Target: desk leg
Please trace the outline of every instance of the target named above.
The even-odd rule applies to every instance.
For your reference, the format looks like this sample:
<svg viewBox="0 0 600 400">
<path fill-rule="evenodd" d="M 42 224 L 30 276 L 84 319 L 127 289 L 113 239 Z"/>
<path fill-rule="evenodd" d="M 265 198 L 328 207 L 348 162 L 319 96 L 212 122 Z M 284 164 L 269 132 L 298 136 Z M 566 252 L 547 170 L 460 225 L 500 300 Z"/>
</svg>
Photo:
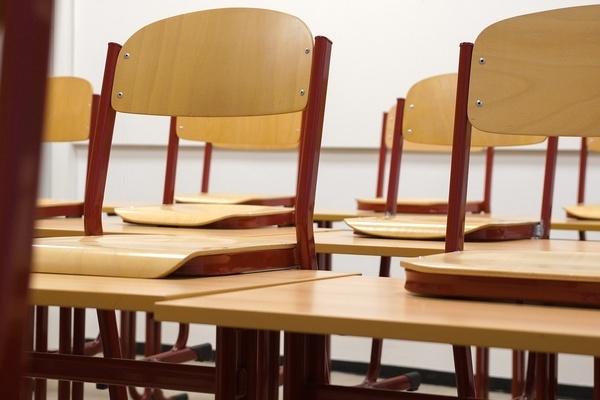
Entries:
<svg viewBox="0 0 600 400">
<path fill-rule="evenodd" d="M 216 385 L 215 400 L 277 400 L 279 383 L 279 332 L 262 331 L 217 327 L 216 376 Z"/>
<path fill-rule="evenodd" d="M 453 346 L 457 391 L 458 396 L 463 397 L 475 397 L 475 390 L 473 370 L 471 351 L 470 347 L 464 346 Z"/>
<path fill-rule="evenodd" d="M 311 390 L 311 385 L 326 385 L 330 383 L 329 355 L 328 354 L 328 336 L 293 333 L 285 333 L 284 370 L 284 400 L 310 400 L 315 397 Z"/>
</svg>

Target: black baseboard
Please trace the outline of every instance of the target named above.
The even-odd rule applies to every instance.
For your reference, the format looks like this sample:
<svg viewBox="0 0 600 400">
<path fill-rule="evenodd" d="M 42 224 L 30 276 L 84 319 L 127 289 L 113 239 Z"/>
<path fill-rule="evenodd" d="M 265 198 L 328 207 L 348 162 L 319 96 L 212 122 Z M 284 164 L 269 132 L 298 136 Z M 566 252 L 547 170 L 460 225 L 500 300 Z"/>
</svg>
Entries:
<svg viewBox="0 0 600 400">
<path fill-rule="evenodd" d="M 382 365 L 380 375 L 381 378 L 388 378 L 412 372 L 418 372 L 421 377 L 421 383 L 442 386 L 451 387 L 455 387 L 454 373 L 423 369 L 418 368 Z M 581 386 L 558 384 L 558 394 L 561 399 L 586 400 L 593 398 L 593 388 Z M 338 372 L 354 374 L 359 376 L 357 383 L 358 384 L 366 373 L 368 368 L 368 364 L 359 362 L 332 360 L 332 370 Z M 490 391 L 494 392 L 511 393 L 511 383 L 510 379 L 505 378 L 489 377 Z M 201 357 L 206 361 L 214 361 L 214 351 L 209 346 L 203 350 L 204 357 Z M 140 355 L 144 354 L 144 347 L 143 343 L 137 343 L 136 348 L 136 353 Z M 163 344 L 163 351 L 168 351 L 171 347 Z"/>
</svg>

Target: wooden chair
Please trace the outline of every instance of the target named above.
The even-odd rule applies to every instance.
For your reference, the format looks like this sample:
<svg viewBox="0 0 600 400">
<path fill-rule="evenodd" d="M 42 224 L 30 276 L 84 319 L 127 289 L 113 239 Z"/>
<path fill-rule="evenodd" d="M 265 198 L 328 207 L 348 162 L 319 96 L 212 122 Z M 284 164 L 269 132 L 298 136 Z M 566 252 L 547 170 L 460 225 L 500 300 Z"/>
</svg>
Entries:
<svg viewBox="0 0 600 400">
<path fill-rule="evenodd" d="M 587 167 L 588 153 L 592 152 L 596 153 L 600 152 L 600 138 L 588 137 L 581 140 L 580 156 L 578 181 L 577 204 L 564 207 L 567 217 L 572 218 L 590 220 L 600 220 L 600 207 L 596 204 L 585 204 L 585 195 L 587 172 Z M 579 231 L 579 236 L 581 240 L 586 240 L 586 236 L 585 231 Z"/>
<path fill-rule="evenodd" d="M 91 83 L 83 78 L 69 76 L 49 77 L 46 98 L 45 120 L 43 138 L 43 142 L 75 142 L 91 140 L 91 133 L 95 124 L 99 95 L 94 95 Z M 37 218 L 44 218 L 63 216 L 83 216 L 83 200 L 65 200 L 41 198 L 37 202 Z"/>
<path fill-rule="evenodd" d="M 2 221 L 0 240 L 3 257 L 0 267 L 0 326 L 0 384 L 3 398 L 18 399 L 23 374 L 24 360 L 23 353 L 27 329 L 28 311 L 27 294 L 31 261 L 31 247 L 39 166 L 44 116 L 44 100 L 48 69 L 53 2 L 46 2 L 42 8 L 38 2 L 26 1 L 3 1 L 0 5 L 0 27 L 3 33 L 2 48 L 2 68 L 0 76 L 0 187 L 0 217 Z"/>
<path fill-rule="evenodd" d="M 374 198 L 357 198 L 357 210 L 384 212 L 386 200 L 384 190 L 388 153 L 392 150 L 395 129 L 396 103 L 383 115 L 382 128 L 379 153 L 376 192 Z M 396 213 L 405 213 L 447 214 L 447 198 L 409 198 L 403 197 L 398 199 Z M 485 148 L 472 148 L 472 151 L 486 151 L 486 164 L 484 176 L 483 196 L 481 200 L 471 200 L 467 202 L 467 211 L 473 213 L 491 213 L 491 182 L 494 151 L 493 147 Z M 407 135 L 403 137 L 401 152 L 433 153 L 450 155 L 451 146 L 416 142 L 412 140 L 412 135 Z M 456 74 L 446 74 L 430 78 L 432 84 L 437 86 L 436 91 L 448 91 L 449 96 L 455 93 L 455 84 Z M 445 123 L 447 132 L 452 130 L 453 116 L 450 107 L 447 112 L 437 114 L 439 126 Z M 402 156 L 397 159 L 401 162 Z"/>
<path fill-rule="evenodd" d="M 600 49 L 600 6 L 594 5 L 553 10 L 515 17 L 495 23 L 482 31 L 475 42 L 461 44 L 454 143 L 447 229 L 444 254 L 402 261 L 407 276 L 406 289 L 419 294 L 510 301 L 533 301 L 539 303 L 598 306 L 594 296 L 582 295 L 582 291 L 591 294 L 599 291 L 594 267 L 600 262 L 600 255 L 595 253 L 513 252 L 462 252 L 465 236 L 465 199 L 471 127 L 500 134 L 523 135 L 549 135 L 549 142 L 556 143 L 559 136 L 600 136 L 600 118 L 595 111 L 600 101 L 600 93 L 596 85 L 589 85 L 599 78 L 600 63 L 596 55 Z M 528 369 L 535 372 L 535 385 L 529 379 L 522 398 L 555 398 L 556 359 L 553 355 L 535 354 Z M 547 173 L 544 188 L 542 215 L 543 227 L 542 238 L 548 238 L 556 156 L 556 150 L 547 157 Z M 457 372 L 460 376 L 459 385 L 463 394 L 474 393 L 469 348 L 455 348 Z M 596 372 L 596 392 L 600 388 Z M 600 365 L 596 360 L 596 371 Z"/>
<path fill-rule="evenodd" d="M 242 117 L 236 118 L 197 118 L 183 117 L 173 118 L 170 128 L 166 175 L 163 204 L 182 203 L 223 204 L 237 204 L 293 207 L 295 195 L 285 195 L 252 193 L 248 194 L 240 193 L 219 193 L 209 192 L 210 174 L 213 154 L 216 149 L 223 149 L 249 151 L 281 151 L 294 149 L 297 153 L 300 136 L 302 121 L 302 112 L 269 116 Z M 189 141 L 204 142 L 204 158 L 200 193 L 184 194 L 175 194 L 175 182 L 177 162 L 177 156 L 180 139 Z M 240 179 L 251 179 L 253 177 L 245 175 L 240 171 Z"/>
<path fill-rule="evenodd" d="M 392 159 L 388 187 L 387 202 L 396 200 L 389 197 L 399 192 L 398 182 L 402 144 L 409 136 L 413 142 L 421 144 L 451 146 L 453 137 L 451 117 L 438 117 L 442 115 L 453 115 L 456 92 L 456 74 L 448 74 L 428 78 L 416 83 L 409 91 L 405 100 L 401 98 L 402 106 L 398 102 L 395 120 L 400 122 L 395 123 L 396 147 L 392 149 L 392 158 L 396 153 L 397 159 Z M 446 231 L 446 216 L 442 215 L 397 214 L 388 207 L 384 216 L 349 218 L 344 221 L 358 233 L 374 236 L 407 239 L 443 239 Z M 539 223 L 538 218 L 505 216 L 497 217 L 491 214 L 469 214 L 467 218 L 468 240 L 504 240 L 526 238 L 538 235 Z M 545 140 L 544 136 L 531 136 L 523 137 L 492 134 L 484 131 L 474 131 L 471 146 L 477 147 L 494 148 L 502 146 L 514 146 L 537 143 Z"/>
<path fill-rule="evenodd" d="M 66 273 L 157 278 L 167 276 L 205 276 L 284 268 L 316 269 L 312 215 L 313 211 L 332 42 L 321 36 L 314 37 L 305 24 L 297 18 L 280 12 L 248 8 L 226 8 L 195 12 L 164 19 L 143 27 L 122 45 L 109 43 L 95 138 L 92 145 L 84 208 L 85 237 L 45 238 L 36 240 L 34 246 L 34 271 L 49 273 Z M 296 113 L 304 113 L 300 145 L 300 161 L 295 209 L 291 214 L 295 228 L 295 240 L 289 242 L 272 235 L 253 240 L 236 241 L 235 237 L 212 236 L 102 235 L 102 208 L 114 123 L 118 112 L 171 116 L 210 117 L 231 117 Z M 105 359 L 121 361 L 114 311 L 98 310 Z M 110 386 L 111 399 L 124 399 L 126 395 L 123 387 Z M 146 381 L 152 381 L 152 368 L 142 361 L 134 369 L 144 371 Z M 203 377 L 196 377 L 190 384 L 202 389 Z M 217 351 L 217 367 L 220 357 L 226 357 L 227 350 Z M 122 376 L 115 376 L 115 382 L 123 383 Z M 115 375 L 119 374 L 119 367 L 115 365 Z"/>
</svg>

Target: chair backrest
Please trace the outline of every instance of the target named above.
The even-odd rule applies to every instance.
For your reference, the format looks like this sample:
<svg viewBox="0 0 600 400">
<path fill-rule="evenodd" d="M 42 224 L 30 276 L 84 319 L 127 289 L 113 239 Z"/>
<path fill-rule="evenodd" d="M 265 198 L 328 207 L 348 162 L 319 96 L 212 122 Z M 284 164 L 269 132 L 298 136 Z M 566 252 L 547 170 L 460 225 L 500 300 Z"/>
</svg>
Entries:
<svg viewBox="0 0 600 400">
<path fill-rule="evenodd" d="M 55 76 L 48 78 L 45 106 L 44 125 L 42 140 L 49 143 L 66 142 L 77 142 L 88 141 L 88 166 L 92 139 L 96 121 L 99 102 L 99 95 L 94 95 L 91 83 L 83 78 L 71 76 Z M 51 199 L 47 201 L 43 201 L 38 204 L 36 218 L 46 218 L 60 216 L 83 216 L 83 203 L 76 201 L 56 201 Z"/>
<path fill-rule="evenodd" d="M 452 144 L 456 95 L 457 73 L 449 73 L 426 78 L 414 84 L 409 90 L 403 102 L 404 106 L 401 119 L 397 111 L 398 104 L 394 105 L 388 112 L 384 131 L 385 137 L 384 143 L 387 148 L 393 148 L 395 135 L 400 135 L 401 139 L 398 143 L 399 148 L 392 151 L 399 154 L 396 163 L 401 163 L 401 153 L 406 150 L 450 152 Z M 545 137 L 535 136 L 520 136 L 498 135 L 473 129 L 470 152 L 486 149 L 486 170 L 484 174 L 484 192 L 483 199 L 475 211 L 489 213 L 491 208 L 491 185 L 494 151 L 495 147 L 524 145 L 538 143 L 546 139 Z M 391 172 L 389 185 L 397 184 L 397 179 L 392 179 Z M 398 127 L 395 121 L 402 121 Z M 393 168 L 399 168 L 398 164 Z M 392 191 L 397 190 L 392 187 Z"/>
<path fill-rule="evenodd" d="M 89 139 L 92 128 L 93 100 L 94 96 L 92 86 L 90 82 L 82 78 L 70 76 L 58 76 L 48 78 L 48 83 L 46 97 L 45 120 L 43 138 L 44 142 L 67 142 L 84 141 Z"/>
<path fill-rule="evenodd" d="M 303 111 L 293 113 L 262 116 L 234 117 L 173 117 L 170 126 L 166 174 L 163 204 L 173 204 L 175 188 L 177 160 L 180 139 L 191 141 L 204 142 L 204 157 L 202 179 L 200 193 L 208 193 L 209 182 L 212 157 L 212 149 L 217 148 L 244 150 L 280 150 L 297 149 L 300 142 L 300 133 L 302 129 L 302 123 Z"/>
<path fill-rule="evenodd" d="M 314 38 L 306 25 L 296 17 L 276 11 L 247 8 L 225 8 L 190 13 L 164 19 L 146 26 L 135 33 L 121 46 L 112 42 L 109 46 L 101 95 L 101 102 L 90 170 L 91 184 L 86 186 L 85 230 L 87 235 L 102 234 L 101 215 L 114 124 L 117 112 L 182 117 L 240 117 L 305 112 L 305 118 L 301 134 L 300 161 L 295 218 L 301 264 L 304 269 L 316 266 L 312 223 L 329 66 L 331 42 L 322 36 Z"/>
<path fill-rule="evenodd" d="M 600 91 L 595 83 L 600 77 L 600 60 L 597 56 L 600 50 L 600 6 L 595 5 L 560 9 L 525 15 L 504 20 L 491 25 L 481 32 L 474 43 L 462 43 L 460 47 L 453 157 L 450 188 L 450 209 L 454 211 L 448 215 L 446 251 L 462 250 L 464 242 L 464 206 L 466 198 L 468 158 L 468 147 L 471 140 L 471 126 L 487 132 L 514 135 L 540 135 L 549 137 L 544 188 L 542 199 L 542 237 L 548 237 L 551 209 L 558 136 L 600 136 L 600 116 L 596 111 L 600 105 Z"/>
</svg>

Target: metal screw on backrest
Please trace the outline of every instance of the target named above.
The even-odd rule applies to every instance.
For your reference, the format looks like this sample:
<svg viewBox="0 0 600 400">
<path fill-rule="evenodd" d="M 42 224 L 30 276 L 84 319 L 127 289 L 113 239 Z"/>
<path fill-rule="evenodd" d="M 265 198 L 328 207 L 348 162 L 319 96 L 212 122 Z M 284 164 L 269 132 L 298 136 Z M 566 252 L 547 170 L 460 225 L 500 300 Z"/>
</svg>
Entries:
<svg viewBox="0 0 600 400">
<path fill-rule="evenodd" d="M 123 96 L 123 92 L 118 92 L 117 95 L 118 98 L 122 98 Z"/>
<path fill-rule="evenodd" d="M 130 53 L 125 53 L 124 56 L 125 59 L 129 59 L 130 57 Z"/>
<path fill-rule="evenodd" d="M 407 134 L 409 134 L 409 135 L 413 133 L 413 130 L 411 129 L 407 129 Z"/>
<path fill-rule="evenodd" d="M 478 107 L 482 107 L 483 105 L 483 101 L 481 100 L 477 100 L 476 102 L 476 106 Z"/>
<path fill-rule="evenodd" d="M 309 54 L 310 53 L 310 49 L 308 48 L 305 49 L 305 54 Z"/>
<path fill-rule="evenodd" d="M 305 95 L 305 90 L 303 89 L 300 90 L 300 95 L 303 96 Z"/>
<path fill-rule="evenodd" d="M 486 61 L 485 58 L 481 57 L 483 58 L 479 58 L 479 64 L 481 64 L 481 65 L 485 64 Z"/>
</svg>

